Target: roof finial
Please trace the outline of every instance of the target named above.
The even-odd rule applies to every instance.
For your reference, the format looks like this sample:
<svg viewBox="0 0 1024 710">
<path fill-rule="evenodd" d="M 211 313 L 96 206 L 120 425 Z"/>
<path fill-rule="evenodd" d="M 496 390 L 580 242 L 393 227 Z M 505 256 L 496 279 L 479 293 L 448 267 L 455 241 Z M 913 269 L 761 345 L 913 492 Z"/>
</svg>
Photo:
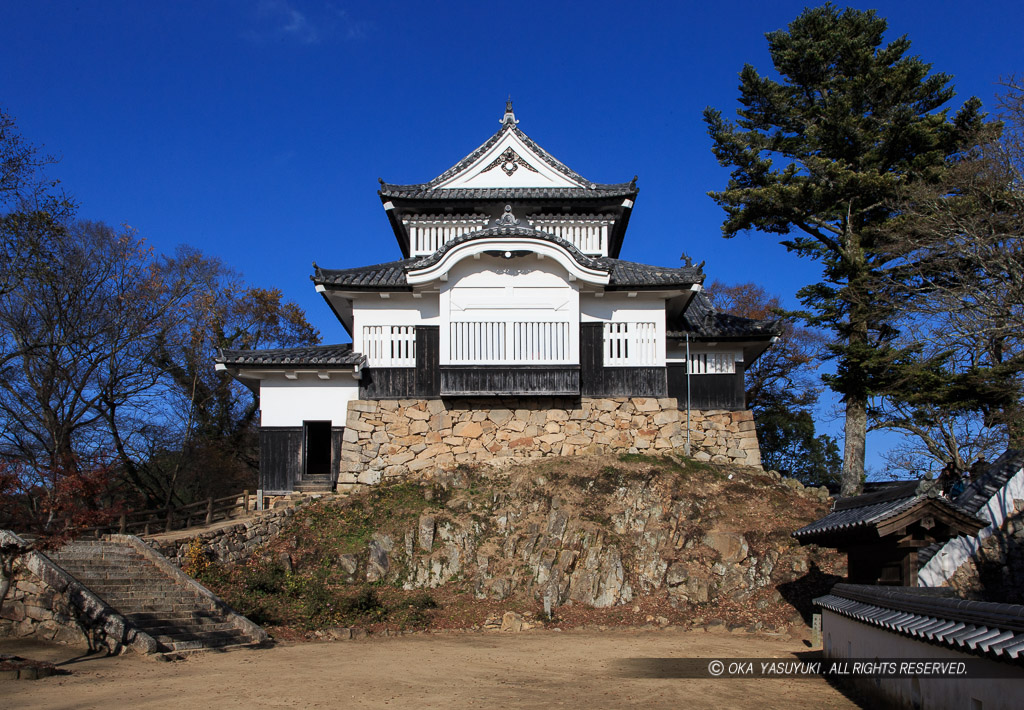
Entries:
<svg viewBox="0 0 1024 710">
<path fill-rule="evenodd" d="M 505 113 L 502 120 L 502 124 L 510 124 L 514 126 L 520 122 L 515 118 L 511 96 L 509 93 L 506 103 Z"/>
</svg>

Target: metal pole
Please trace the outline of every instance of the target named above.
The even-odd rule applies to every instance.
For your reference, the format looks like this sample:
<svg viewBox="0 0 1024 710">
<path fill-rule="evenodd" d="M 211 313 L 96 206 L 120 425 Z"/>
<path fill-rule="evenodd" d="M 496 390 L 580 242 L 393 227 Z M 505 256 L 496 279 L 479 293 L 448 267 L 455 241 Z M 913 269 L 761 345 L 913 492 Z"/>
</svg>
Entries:
<svg viewBox="0 0 1024 710">
<path fill-rule="evenodd" d="M 687 399 L 686 408 L 687 416 L 686 439 L 684 452 L 687 458 L 691 456 L 690 429 L 691 392 L 691 386 L 690 373 L 691 369 L 689 333 L 687 331 L 686 336 L 686 371 Z"/>
</svg>

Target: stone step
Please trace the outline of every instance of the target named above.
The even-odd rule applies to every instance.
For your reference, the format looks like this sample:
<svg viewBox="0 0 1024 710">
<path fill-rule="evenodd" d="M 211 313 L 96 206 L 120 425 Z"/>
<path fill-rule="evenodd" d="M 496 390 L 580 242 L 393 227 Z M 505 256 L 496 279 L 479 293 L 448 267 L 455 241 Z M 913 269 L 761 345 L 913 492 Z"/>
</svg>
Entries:
<svg viewBox="0 0 1024 710">
<path fill-rule="evenodd" d="M 90 579 L 99 582 L 117 582 L 127 580 L 137 580 L 141 582 L 169 582 L 168 576 L 157 570 L 143 568 L 135 573 L 128 569 L 122 570 L 107 569 L 100 567 L 88 567 L 84 565 L 61 566 L 70 573 L 80 575 L 86 579 Z"/>
<path fill-rule="evenodd" d="M 295 490 L 305 493 L 329 493 L 333 491 L 333 484 L 328 483 L 322 484 L 311 484 L 303 483 L 295 485 Z"/>
<path fill-rule="evenodd" d="M 218 632 L 191 634 L 172 634 L 155 636 L 156 641 L 169 650 L 181 650 L 242 644 L 248 641 L 247 637 L 241 632 Z"/>
<path fill-rule="evenodd" d="M 160 614 L 156 615 L 148 612 L 137 612 L 123 615 L 132 623 L 139 626 L 158 624 L 179 625 L 205 625 L 226 623 L 226 617 L 216 612 L 184 612 Z"/>
<path fill-rule="evenodd" d="M 238 629 L 233 618 L 223 613 L 193 587 L 166 573 L 146 556 L 139 553 L 127 543 L 106 540 L 102 541 L 78 541 L 50 555 L 54 561 L 125 618 L 128 623 L 157 640 L 163 652 L 196 651 L 205 648 L 253 645 L 254 641 L 247 633 Z"/>
<path fill-rule="evenodd" d="M 154 625 L 136 625 L 141 629 L 148 633 L 155 638 L 163 636 L 174 637 L 200 637 L 204 634 L 215 633 L 241 633 L 234 625 L 229 622 L 189 625 L 172 624 Z"/>
<path fill-rule="evenodd" d="M 110 606 L 132 612 L 169 611 L 179 607 L 188 610 L 200 609 L 204 611 L 211 611 L 209 605 L 203 601 L 192 598 L 185 598 L 169 593 L 162 596 L 139 596 L 133 597 L 96 594 Z"/>
</svg>

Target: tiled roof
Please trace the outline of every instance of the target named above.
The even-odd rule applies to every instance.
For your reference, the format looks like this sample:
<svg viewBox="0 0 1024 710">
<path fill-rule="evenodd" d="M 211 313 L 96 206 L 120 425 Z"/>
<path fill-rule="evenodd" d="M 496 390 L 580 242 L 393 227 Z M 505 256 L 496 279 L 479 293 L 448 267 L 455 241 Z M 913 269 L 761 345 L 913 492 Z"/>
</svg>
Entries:
<svg viewBox="0 0 1024 710">
<path fill-rule="evenodd" d="M 900 486 L 894 487 L 880 493 L 874 493 L 837 500 L 830 514 L 793 532 L 792 536 L 802 540 L 815 537 L 821 534 L 871 527 L 908 509 L 918 502 L 918 481 L 912 481 Z"/>
<path fill-rule="evenodd" d="M 567 251 L 580 266 L 602 270 L 610 274 L 609 290 L 672 288 L 685 288 L 703 281 L 704 275 L 699 267 L 670 268 L 653 266 L 605 257 L 591 257 L 583 254 L 571 243 L 559 237 L 527 227 L 499 225 L 466 234 L 449 241 L 440 249 L 427 257 L 413 258 L 377 265 L 340 270 L 331 270 L 318 267 L 312 278 L 315 283 L 344 289 L 391 290 L 409 290 L 405 274 L 410 271 L 426 268 L 435 264 L 454 248 L 469 241 L 500 237 L 523 237 L 555 244 Z"/>
<path fill-rule="evenodd" d="M 688 334 L 692 337 L 717 339 L 746 337 L 757 338 L 769 338 L 781 334 L 780 322 L 772 319 L 764 320 L 757 320 L 720 312 L 713 305 L 710 299 L 703 291 L 695 296 L 682 316 L 667 324 L 667 335 L 671 338 L 682 338 Z"/>
<path fill-rule="evenodd" d="M 990 464 L 982 474 L 971 480 L 964 490 L 955 500 L 957 506 L 976 517 L 999 490 L 1024 467 L 1024 449 L 1009 449 L 995 461 Z M 938 553 L 945 543 L 934 543 L 918 551 L 918 564 L 921 569 Z"/>
<path fill-rule="evenodd" d="M 363 354 L 353 352 L 351 344 L 328 345 L 258 350 L 219 350 L 216 361 L 225 365 L 255 367 L 287 366 L 291 367 L 302 366 L 352 366 L 365 364 L 366 358 Z"/>
<path fill-rule="evenodd" d="M 798 539 L 801 543 L 834 541 L 836 537 L 852 538 L 926 501 L 946 509 L 961 519 L 970 520 L 979 525 L 984 524 L 968 512 L 946 499 L 938 496 L 935 484 L 927 481 L 910 481 L 897 485 L 891 486 L 879 492 L 838 499 L 829 514 L 793 532 L 792 536 Z"/>
<path fill-rule="evenodd" d="M 957 505 L 976 515 L 1000 489 L 1024 467 L 1024 449 L 1009 449 L 994 462 L 989 465 L 985 472 L 978 476 L 968 484 L 963 492 L 956 500 Z"/>
<path fill-rule="evenodd" d="M 500 199 L 517 200 L 544 199 L 595 199 L 620 197 L 634 199 L 639 192 L 633 183 L 598 185 L 592 188 L 550 188 L 546 187 L 492 188 L 468 188 L 436 189 L 428 187 L 424 184 L 414 185 L 394 185 L 383 182 L 379 191 L 380 197 L 389 198 L 428 199 L 435 200 L 496 200 Z"/>
<path fill-rule="evenodd" d="M 344 269 L 325 269 L 315 266 L 315 274 L 311 277 L 315 284 L 339 287 L 349 290 L 364 290 L 379 291 L 410 290 L 405 275 L 406 271 L 422 260 L 416 257 L 382 264 Z"/>
<path fill-rule="evenodd" d="M 829 594 L 814 600 L 816 604 L 835 613 L 927 643 L 948 647 L 959 651 L 1002 660 L 1024 661 L 1024 606 L 965 600 L 949 596 L 948 590 L 843 584 L 836 584 Z"/>
<path fill-rule="evenodd" d="M 381 182 L 380 196 L 385 197 L 425 198 L 436 199 L 547 199 L 551 198 L 574 199 L 635 196 L 637 192 L 635 180 L 627 183 L 611 184 L 595 183 L 586 179 L 555 158 L 530 138 L 511 122 L 505 122 L 500 129 L 478 148 L 443 173 L 427 183 L 404 185 Z M 495 145 L 508 132 L 512 132 L 551 167 L 571 180 L 580 184 L 579 188 L 500 188 L 470 189 L 466 188 L 438 189 L 437 186 L 464 170 Z"/>
</svg>

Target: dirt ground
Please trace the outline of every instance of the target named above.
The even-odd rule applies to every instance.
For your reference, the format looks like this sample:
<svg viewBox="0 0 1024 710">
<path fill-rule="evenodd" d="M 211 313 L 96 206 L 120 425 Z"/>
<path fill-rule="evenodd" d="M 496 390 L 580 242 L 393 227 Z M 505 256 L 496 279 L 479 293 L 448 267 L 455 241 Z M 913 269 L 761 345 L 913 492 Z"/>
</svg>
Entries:
<svg viewBox="0 0 1024 710">
<path fill-rule="evenodd" d="M 354 641 L 283 644 L 267 649 L 198 654 L 172 663 L 131 655 L 116 657 L 88 656 L 80 649 L 22 641 L 0 641 L 0 652 L 59 663 L 73 674 L 32 681 L 0 681 L 0 709 L 177 708 L 440 708 L 463 707 L 595 708 L 758 708 L 857 708 L 858 704 L 820 679 L 668 679 L 625 677 L 620 662 L 633 658 L 699 657 L 704 658 L 772 657 L 794 659 L 792 654 L 809 650 L 801 642 L 744 635 L 670 630 L 658 632 L 631 630 L 555 632 L 543 630 L 516 634 L 415 635 Z"/>
</svg>

